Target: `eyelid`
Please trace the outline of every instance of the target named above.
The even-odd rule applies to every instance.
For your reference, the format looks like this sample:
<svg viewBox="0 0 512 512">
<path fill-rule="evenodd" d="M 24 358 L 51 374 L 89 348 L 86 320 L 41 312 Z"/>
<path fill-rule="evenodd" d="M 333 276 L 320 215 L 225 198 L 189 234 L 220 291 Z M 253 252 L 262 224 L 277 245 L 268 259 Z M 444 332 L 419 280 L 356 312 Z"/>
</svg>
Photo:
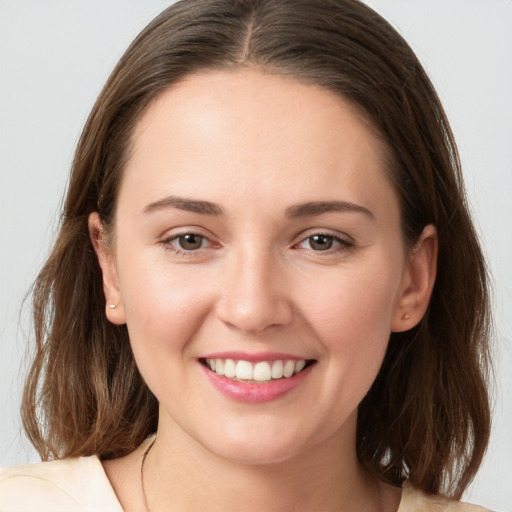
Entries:
<svg viewBox="0 0 512 512">
<path fill-rule="evenodd" d="M 312 228 L 302 232 L 296 237 L 297 243 L 299 243 L 313 236 L 318 235 L 328 236 L 348 245 L 355 245 L 356 243 L 355 239 L 351 236 L 346 233 L 332 230 L 328 229 L 318 228 Z"/>
<path fill-rule="evenodd" d="M 196 226 L 186 226 L 166 231 L 158 240 L 158 244 L 162 245 L 180 255 L 192 256 L 208 249 L 214 248 L 218 248 L 222 245 L 213 239 L 213 236 L 205 234 L 204 229 Z M 344 250 L 356 245 L 354 238 L 345 233 L 328 229 L 316 228 L 312 228 L 302 232 L 295 238 L 295 242 L 292 244 L 292 248 L 296 248 L 313 236 L 325 236 L 330 237 L 338 243 L 333 247 L 324 251 L 315 251 L 311 249 L 315 253 L 327 255 L 331 253 Z M 197 235 L 208 242 L 208 246 L 192 250 L 183 249 L 172 243 L 179 238 L 188 234 Z"/>
<path fill-rule="evenodd" d="M 186 226 L 172 227 L 165 230 L 157 238 L 159 242 L 166 240 L 170 240 L 178 237 L 190 234 L 197 235 L 212 241 L 216 237 L 210 231 L 202 227 L 195 225 L 188 225 Z"/>
<path fill-rule="evenodd" d="M 204 233 L 205 230 L 196 226 L 185 226 L 178 228 L 168 230 L 158 238 L 158 244 L 163 246 L 167 249 L 172 251 L 178 255 L 185 256 L 193 256 L 213 247 L 213 248 L 220 247 L 219 243 L 212 240 L 213 237 Z M 196 235 L 209 242 L 208 247 L 203 247 L 193 250 L 188 250 L 181 248 L 173 242 L 179 238 L 186 235 Z"/>
<path fill-rule="evenodd" d="M 348 234 L 326 229 L 316 228 L 318 229 L 310 229 L 303 232 L 297 237 L 298 240 L 293 244 L 293 248 L 301 249 L 313 252 L 315 255 L 322 256 L 326 256 L 345 251 L 356 245 L 354 239 Z M 300 245 L 307 241 L 310 238 L 315 236 L 326 236 L 331 238 L 338 243 L 334 247 L 321 251 L 316 251 L 313 249 L 301 248 Z"/>
</svg>

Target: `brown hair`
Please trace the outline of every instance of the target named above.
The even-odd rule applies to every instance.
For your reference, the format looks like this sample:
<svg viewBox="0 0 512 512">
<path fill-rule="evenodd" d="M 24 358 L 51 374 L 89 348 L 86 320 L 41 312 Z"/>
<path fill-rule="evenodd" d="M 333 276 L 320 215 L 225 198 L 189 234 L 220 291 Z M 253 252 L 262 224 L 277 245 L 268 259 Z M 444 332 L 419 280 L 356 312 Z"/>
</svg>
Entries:
<svg viewBox="0 0 512 512">
<path fill-rule="evenodd" d="M 110 325 L 105 316 L 101 274 L 88 232 L 88 214 L 97 210 L 106 229 L 112 224 L 123 167 L 129 155 L 130 137 L 135 124 L 151 100 L 193 71 L 251 66 L 268 73 L 286 74 L 331 90 L 358 107 L 376 128 L 389 151 L 388 168 L 401 200 L 404 238 L 411 247 L 427 224 L 436 225 L 439 239 L 438 275 L 428 311 L 419 326 L 405 333 L 392 333 L 384 362 L 377 379 L 359 407 L 357 448 L 361 464 L 381 479 L 398 486 L 407 476 L 411 484 L 425 491 L 459 497 L 477 471 L 488 443 L 490 415 L 486 384 L 490 320 L 486 267 L 466 204 L 456 146 L 445 115 L 431 83 L 409 46 L 385 20 L 358 0 L 183 0 L 166 9 L 137 37 L 116 66 L 90 114 L 77 147 L 59 234 L 53 250 L 34 286 L 34 312 L 37 353 L 26 384 L 22 411 L 25 429 L 43 459 L 95 454 L 105 459 L 121 456 L 136 448 L 157 426 L 158 404 L 137 371 L 125 326 Z"/>
</svg>

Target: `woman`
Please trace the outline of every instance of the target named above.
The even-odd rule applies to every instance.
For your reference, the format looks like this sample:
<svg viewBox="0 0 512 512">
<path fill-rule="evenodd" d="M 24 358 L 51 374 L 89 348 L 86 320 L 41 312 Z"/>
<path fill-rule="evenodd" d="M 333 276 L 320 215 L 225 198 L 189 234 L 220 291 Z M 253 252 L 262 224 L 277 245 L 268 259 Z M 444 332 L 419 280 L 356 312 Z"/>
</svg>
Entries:
<svg viewBox="0 0 512 512">
<path fill-rule="evenodd" d="M 25 429 L 44 460 L 63 459 L 39 465 L 4 470 L 0 477 L 0 510 L 22 510 L 35 506 L 66 510 L 338 510 L 397 511 L 479 508 L 455 504 L 479 467 L 489 437 L 489 408 L 485 382 L 489 319 L 485 265 L 466 206 L 455 145 L 438 97 L 410 48 L 382 18 L 358 1 L 185 1 L 169 7 L 140 34 L 117 65 L 94 107 L 77 148 L 59 238 L 37 281 L 34 295 L 37 354 L 24 394 Z"/>
</svg>

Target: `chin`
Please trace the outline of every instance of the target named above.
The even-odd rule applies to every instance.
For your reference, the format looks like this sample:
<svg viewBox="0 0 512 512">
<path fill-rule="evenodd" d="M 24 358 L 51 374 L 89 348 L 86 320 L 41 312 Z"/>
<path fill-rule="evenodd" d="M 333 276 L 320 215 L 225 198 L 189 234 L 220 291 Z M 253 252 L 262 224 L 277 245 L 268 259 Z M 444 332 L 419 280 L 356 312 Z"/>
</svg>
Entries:
<svg viewBox="0 0 512 512">
<path fill-rule="evenodd" d="M 258 466 L 273 465 L 282 463 L 292 459 L 297 455 L 298 451 L 289 447 L 273 446 L 263 446 L 259 443 L 253 443 L 253 446 L 232 446 L 230 449 L 217 452 L 218 455 L 225 459 L 235 463 L 252 466 Z"/>
<path fill-rule="evenodd" d="M 300 453 L 307 449 L 303 440 L 298 436 L 287 436 L 283 431 L 279 434 L 268 432 L 254 432 L 244 436 L 238 436 L 234 438 L 228 435 L 221 437 L 222 442 L 213 444 L 209 441 L 203 444 L 209 451 L 222 458 L 232 462 L 247 465 L 252 465 L 256 466 L 277 464 L 285 462 L 294 458 Z"/>
</svg>

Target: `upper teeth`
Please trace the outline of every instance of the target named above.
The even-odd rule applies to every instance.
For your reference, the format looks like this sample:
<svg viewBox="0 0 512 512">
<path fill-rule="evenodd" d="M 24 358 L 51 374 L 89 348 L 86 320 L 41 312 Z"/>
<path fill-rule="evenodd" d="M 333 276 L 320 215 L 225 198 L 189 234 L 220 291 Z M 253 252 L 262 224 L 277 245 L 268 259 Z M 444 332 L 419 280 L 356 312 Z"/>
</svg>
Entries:
<svg viewBox="0 0 512 512">
<path fill-rule="evenodd" d="M 262 361 L 255 363 L 243 360 L 236 361 L 232 359 L 206 359 L 206 363 L 208 367 L 219 375 L 229 378 L 234 378 L 243 380 L 268 381 L 272 379 L 288 378 L 300 372 L 306 366 L 306 360 L 288 360 Z"/>
</svg>

